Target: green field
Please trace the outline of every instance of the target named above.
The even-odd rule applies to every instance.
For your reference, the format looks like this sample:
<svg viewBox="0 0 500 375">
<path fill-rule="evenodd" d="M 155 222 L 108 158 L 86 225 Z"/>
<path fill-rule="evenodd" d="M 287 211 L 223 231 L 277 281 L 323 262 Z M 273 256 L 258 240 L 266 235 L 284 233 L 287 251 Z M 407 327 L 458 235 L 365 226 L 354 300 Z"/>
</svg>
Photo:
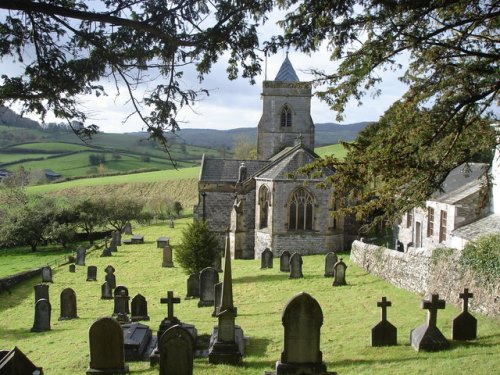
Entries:
<svg viewBox="0 0 500 375">
<path fill-rule="evenodd" d="M 68 152 L 84 150 L 91 150 L 92 148 L 88 146 L 71 143 L 55 142 L 38 142 L 34 143 L 27 143 L 10 147 L 8 149 L 23 150 L 41 150 L 57 152 Z"/>
<path fill-rule="evenodd" d="M 236 324 L 240 325 L 249 339 L 243 366 L 239 367 L 209 365 L 206 358 L 196 358 L 194 373 L 220 375 L 247 374 L 262 375 L 265 370 L 271 370 L 283 349 L 283 331 L 281 316 L 283 307 L 291 297 L 303 291 L 312 295 L 321 305 L 324 317 L 321 333 L 321 350 L 329 371 L 336 371 L 341 375 L 386 374 L 491 374 L 497 369 L 500 350 L 500 319 L 475 315 L 478 319 L 478 339 L 467 343 L 451 342 L 451 350 L 434 353 L 416 352 L 409 346 L 409 331 L 425 321 L 427 313 L 420 308 L 421 296 L 398 289 L 349 262 L 346 255 L 348 286 L 332 288 L 330 278 L 323 277 L 323 255 L 303 257 L 303 279 L 288 279 L 288 274 L 280 273 L 276 259 L 273 269 L 260 270 L 260 260 L 233 260 L 234 302 L 238 309 Z M 99 258 L 100 251 L 94 251 L 87 256 L 86 264 L 98 266 L 98 282 L 86 282 L 86 267 L 77 266 L 77 273 L 69 273 L 66 265 L 54 269 L 54 283 L 50 285 L 50 298 L 52 306 L 52 331 L 40 333 L 30 333 L 33 322 L 33 286 L 40 281 L 36 278 L 22 283 L 0 297 L 0 334 L 3 348 L 10 349 L 16 345 L 36 364 L 43 367 L 46 374 L 54 375 L 79 374 L 84 373 L 89 363 L 88 330 L 93 321 L 102 316 L 109 316 L 113 309 L 112 301 L 100 300 L 100 286 L 104 279 L 103 269 L 109 264 L 114 265 L 118 285 L 127 285 L 132 297 L 139 293 L 146 297 L 151 320 L 145 323 L 155 331 L 166 312 L 166 306 L 158 302 L 171 289 L 181 300 L 181 304 L 175 306 L 174 313 L 181 321 L 195 325 L 200 335 L 210 334 L 216 321 L 211 315 L 213 308 L 197 308 L 197 300 L 184 300 L 187 277 L 179 267 L 161 268 L 161 250 L 156 248 L 155 239 L 162 235 L 169 236 L 174 249 L 179 242 L 179 233 L 192 219 L 176 220 L 175 230 L 161 224 L 134 229 L 134 233 L 145 235 L 145 245 L 121 246 L 111 258 Z M 370 330 L 380 319 L 380 310 L 375 304 L 385 295 L 392 303 L 387 317 L 398 329 L 398 347 L 370 348 L 369 343 Z M 60 311 L 59 294 L 66 287 L 72 287 L 77 295 L 79 320 L 57 321 Z M 437 325 L 449 339 L 451 319 L 459 313 L 459 308 L 448 306 L 439 312 Z M 158 368 L 150 368 L 148 362 L 129 362 L 132 374 L 158 374 Z"/>
<path fill-rule="evenodd" d="M 319 156 L 324 157 L 328 155 L 333 155 L 337 157 L 338 158 L 344 158 L 347 154 L 347 150 L 340 144 L 334 144 L 332 145 L 319 147 L 315 149 L 315 151 Z"/>
</svg>

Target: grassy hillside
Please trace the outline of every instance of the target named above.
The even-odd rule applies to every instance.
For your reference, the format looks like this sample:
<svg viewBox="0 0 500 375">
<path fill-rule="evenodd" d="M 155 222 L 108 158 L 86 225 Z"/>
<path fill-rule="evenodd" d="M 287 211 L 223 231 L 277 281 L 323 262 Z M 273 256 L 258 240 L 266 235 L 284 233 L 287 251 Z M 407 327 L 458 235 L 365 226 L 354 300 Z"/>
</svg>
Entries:
<svg viewBox="0 0 500 375">
<path fill-rule="evenodd" d="M 425 374 L 442 375 L 495 373 L 500 352 L 500 319 L 478 316 L 478 339 L 467 343 L 451 342 L 451 350 L 434 353 L 416 352 L 409 346 L 409 331 L 425 321 L 427 313 L 420 308 L 421 296 L 398 289 L 349 262 L 346 255 L 348 286 L 332 288 L 331 279 L 323 277 L 323 255 L 303 257 L 303 279 L 288 279 L 288 274 L 280 273 L 276 259 L 273 269 L 260 270 L 260 260 L 233 260 L 233 280 L 234 302 L 238 309 L 236 324 L 241 326 L 249 340 L 242 367 L 209 365 L 206 358 L 195 358 L 194 373 L 200 375 L 261 374 L 273 368 L 283 349 L 283 330 L 281 319 L 283 307 L 291 297 L 303 291 L 312 295 L 320 304 L 324 316 L 320 345 L 328 370 L 344 375 L 376 375 Z M 169 229 L 163 224 L 133 229 L 135 233 L 144 235 L 146 244 L 121 246 L 112 258 L 101 258 L 98 251 L 88 254 L 86 264 L 98 266 L 98 282 L 86 282 L 86 267 L 77 266 L 77 273 L 69 273 L 66 265 L 54 270 L 54 283 L 50 284 L 50 299 L 52 306 L 51 332 L 30 333 L 33 322 L 33 286 L 39 282 L 39 277 L 27 281 L 0 296 L 0 334 L 3 348 L 12 348 L 16 345 L 36 364 L 43 367 L 46 374 L 59 375 L 84 373 L 89 364 L 88 330 L 94 319 L 112 314 L 113 302 L 100 299 L 100 287 L 104 279 L 103 269 L 110 263 L 116 270 L 117 284 L 128 286 L 131 297 L 139 293 L 146 297 L 151 320 L 145 323 L 155 331 L 166 314 L 166 307 L 158 302 L 171 289 L 176 297 L 181 297 L 181 303 L 175 306 L 174 313 L 181 321 L 195 325 L 200 335 L 210 334 L 217 320 L 211 317 L 212 308 L 197 308 L 197 300 L 184 300 L 187 277 L 179 267 L 161 268 L 161 250 L 156 248 L 155 239 L 162 235 L 169 236 L 174 249 L 179 244 L 180 233 L 192 219 L 177 220 L 175 229 Z M 398 347 L 373 348 L 369 346 L 370 329 L 380 320 L 380 309 L 375 304 L 385 295 L 392 303 L 387 317 L 398 329 Z M 74 288 L 77 296 L 79 320 L 57 321 L 60 311 L 59 294 L 66 287 Z M 459 308 L 447 305 L 445 310 L 439 310 L 437 324 L 445 336 L 449 338 L 451 320 L 460 312 Z M 158 374 L 158 368 L 150 368 L 148 362 L 129 362 L 131 374 Z M 174 264 L 178 264 L 174 253 Z"/>
<path fill-rule="evenodd" d="M 319 156 L 324 157 L 328 155 L 333 155 L 337 157 L 338 158 L 343 158 L 347 155 L 347 150 L 340 144 L 334 144 L 332 145 L 315 148 L 315 151 Z"/>
</svg>

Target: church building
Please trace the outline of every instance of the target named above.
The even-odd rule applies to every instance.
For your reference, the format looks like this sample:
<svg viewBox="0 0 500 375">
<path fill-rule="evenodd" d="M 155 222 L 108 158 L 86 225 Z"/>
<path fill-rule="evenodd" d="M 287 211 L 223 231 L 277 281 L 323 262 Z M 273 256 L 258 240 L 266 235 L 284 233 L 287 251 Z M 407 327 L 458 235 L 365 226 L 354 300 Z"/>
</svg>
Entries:
<svg viewBox="0 0 500 375">
<path fill-rule="evenodd" d="M 208 220 L 211 229 L 219 235 L 222 247 L 224 237 L 229 230 L 231 253 L 234 258 L 250 259 L 259 258 L 266 247 L 277 257 L 285 250 L 302 254 L 324 254 L 345 249 L 350 243 L 345 235 L 348 226 L 342 217 L 332 216 L 335 206 L 330 191 L 316 187 L 326 177 L 314 178 L 295 174 L 299 168 L 314 161 L 319 156 L 314 153 L 315 129 L 310 113 L 312 90 L 311 82 L 301 82 L 287 56 L 274 80 L 263 82 L 263 112 L 257 128 L 258 135 L 257 146 L 258 160 L 230 160 L 203 156 L 198 186 L 200 200 L 194 209 L 195 220 Z M 332 170 L 324 170 L 324 176 L 331 174 Z"/>
</svg>

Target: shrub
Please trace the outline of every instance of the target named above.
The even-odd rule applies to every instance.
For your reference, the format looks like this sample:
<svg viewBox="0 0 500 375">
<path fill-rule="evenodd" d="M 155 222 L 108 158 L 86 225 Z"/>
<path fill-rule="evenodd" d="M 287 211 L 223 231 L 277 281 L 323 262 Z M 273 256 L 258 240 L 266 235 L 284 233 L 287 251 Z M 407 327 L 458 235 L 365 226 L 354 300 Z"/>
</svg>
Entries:
<svg viewBox="0 0 500 375">
<path fill-rule="evenodd" d="M 469 243 L 464 247 L 460 261 L 461 265 L 472 269 L 480 280 L 491 281 L 500 278 L 500 234 L 482 236 L 475 241 Z"/>
<path fill-rule="evenodd" d="M 219 250 L 219 244 L 215 233 L 210 230 L 207 221 L 195 221 L 183 230 L 182 233 L 181 244 L 175 249 L 178 263 L 185 270 L 187 274 L 196 273 L 207 267 L 212 266 Z"/>
</svg>

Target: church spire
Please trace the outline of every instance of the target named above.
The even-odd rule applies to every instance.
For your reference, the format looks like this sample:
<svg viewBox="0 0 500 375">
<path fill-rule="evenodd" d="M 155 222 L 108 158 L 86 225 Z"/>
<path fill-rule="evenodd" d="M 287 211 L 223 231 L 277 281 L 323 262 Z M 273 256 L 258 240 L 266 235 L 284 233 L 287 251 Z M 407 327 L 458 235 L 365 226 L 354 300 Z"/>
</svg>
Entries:
<svg viewBox="0 0 500 375">
<path fill-rule="evenodd" d="M 288 51 L 285 58 L 275 79 L 275 81 L 290 82 L 300 82 L 300 81 L 288 57 Z"/>
</svg>

